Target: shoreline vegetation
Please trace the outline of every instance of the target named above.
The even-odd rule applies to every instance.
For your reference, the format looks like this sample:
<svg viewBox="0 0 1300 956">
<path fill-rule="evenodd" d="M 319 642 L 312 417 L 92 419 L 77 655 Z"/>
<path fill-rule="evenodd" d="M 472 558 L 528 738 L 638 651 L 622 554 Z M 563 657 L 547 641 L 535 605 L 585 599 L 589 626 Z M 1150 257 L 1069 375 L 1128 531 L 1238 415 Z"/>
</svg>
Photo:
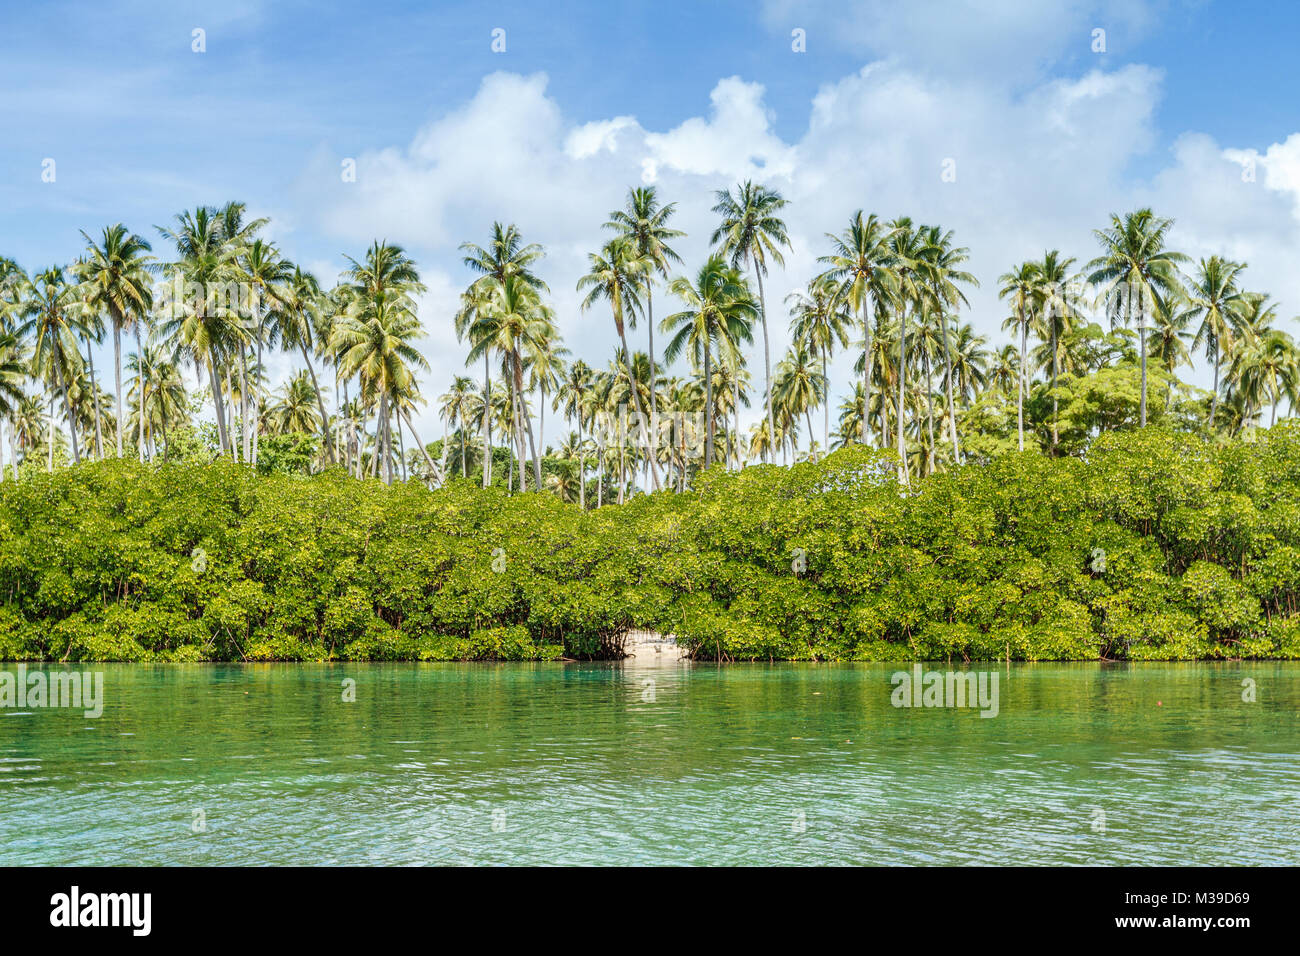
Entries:
<svg viewBox="0 0 1300 956">
<path fill-rule="evenodd" d="M 997 277 L 1010 343 L 995 347 L 968 322 L 969 251 L 940 226 L 855 212 L 816 242 L 817 275 L 777 304 L 771 272 L 793 248 L 779 191 L 748 181 L 713 194 L 714 228 L 701 262 L 683 262 L 674 204 L 649 185 L 630 189 L 574 283 L 579 309 L 611 324 L 617 344 L 605 368 L 570 356 L 540 264 L 546 253 L 511 224 L 494 223 L 485 245 L 461 244 L 466 283 L 454 313 L 439 317 L 464 345 L 465 370 L 434 403 L 443 434 L 431 442 L 416 429 L 423 371 L 420 268 L 400 246 L 378 239 L 328 286 L 284 256 L 241 202 L 193 208 L 154 228 L 160 247 L 119 223 L 88 235 L 76 261 L 31 272 L 0 256 L 0 658 L 30 660 L 540 660 L 620 658 L 629 628 L 671 633 L 696 660 L 1115 660 L 1300 657 L 1299 352 L 1270 297 L 1245 286 L 1246 265 L 1213 255 L 1195 262 L 1168 245 L 1172 222 L 1144 209 L 1109 217 L 1086 264 L 1051 249 Z M 1214 371 L 1210 390 L 1177 377 L 1198 352 Z M 288 352 L 297 371 L 274 391 L 266 369 L 274 352 Z M 831 359 L 857 360 L 833 397 Z M 547 410 L 564 423 L 557 444 L 547 445 Z"/>
<path fill-rule="evenodd" d="M 56 661 L 540 660 L 618 658 L 629 627 L 672 633 L 691 658 L 718 660 L 1170 660 L 1300 658 L 1300 423 L 1287 422 L 1243 440 L 1214 440 L 1154 427 L 1100 436 L 1081 459 L 1025 451 L 899 483 L 895 455 L 854 445 L 815 462 L 704 471 L 689 491 L 638 494 L 621 507 L 584 510 L 550 495 L 520 495 L 458 479 L 434 490 L 416 482 L 356 481 L 337 468 L 313 475 L 261 474 L 228 461 L 198 465 L 112 460 L 28 475 L 0 486 L 0 659 Z"/>
</svg>

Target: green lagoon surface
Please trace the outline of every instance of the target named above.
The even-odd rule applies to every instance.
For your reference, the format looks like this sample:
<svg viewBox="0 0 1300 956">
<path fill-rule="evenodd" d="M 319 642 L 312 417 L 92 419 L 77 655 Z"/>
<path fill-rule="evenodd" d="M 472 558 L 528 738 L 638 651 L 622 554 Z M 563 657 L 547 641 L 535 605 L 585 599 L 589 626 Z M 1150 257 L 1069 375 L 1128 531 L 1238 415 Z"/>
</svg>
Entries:
<svg viewBox="0 0 1300 956">
<path fill-rule="evenodd" d="M 101 719 L 59 709 L 0 710 L 0 864 L 1300 864 L 1300 665 L 1287 663 L 1000 665 L 998 716 L 982 719 L 976 709 L 894 708 L 890 676 L 904 665 L 693 664 L 664 658 L 618 664 L 102 665 L 105 702 Z M 355 702 L 344 701 L 344 679 L 355 680 Z M 1254 681 L 1255 702 L 1242 701 L 1246 677 Z"/>
</svg>

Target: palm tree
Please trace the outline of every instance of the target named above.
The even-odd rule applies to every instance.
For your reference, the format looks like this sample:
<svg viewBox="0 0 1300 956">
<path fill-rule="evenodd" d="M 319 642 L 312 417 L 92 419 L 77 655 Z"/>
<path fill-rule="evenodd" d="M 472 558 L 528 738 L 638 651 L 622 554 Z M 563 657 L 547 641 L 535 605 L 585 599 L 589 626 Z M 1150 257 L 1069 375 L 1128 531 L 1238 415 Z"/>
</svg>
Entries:
<svg viewBox="0 0 1300 956">
<path fill-rule="evenodd" d="M 0 427 L 6 418 L 14 418 L 26 397 L 22 389 L 30 368 L 27 354 L 18 335 L 4 327 L 6 323 L 0 321 Z M 0 432 L 0 481 L 4 480 L 3 436 Z M 15 449 L 13 465 L 16 479 L 18 463 Z M 16 434 L 10 438 L 16 441 Z M 0 320 L 5 317 L 0 312 Z"/>
<path fill-rule="evenodd" d="M 1230 351 L 1244 315 L 1249 309 L 1248 295 L 1240 288 L 1240 276 L 1247 266 L 1215 256 L 1199 261 L 1196 271 L 1188 283 L 1185 292 L 1191 316 L 1200 319 L 1200 325 L 1195 335 L 1193 348 L 1204 346 L 1207 357 L 1214 362 L 1214 378 L 1209 421 L 1212 429 L 1217 421 L 1221 364 L 1225 351 Z"/>
<path fill-rule="evenodd" d="M 116 408 L 118 427 L 116 431 L 116 455 L 122 457 L 122 372 L 121 331 L 129 327 L 135 329 L 137 354 L 141 348 L 140 325 L 153 307 L 153 297 L 150 279 L 153 262 L 150 244 L 140 236 L 129 232 L 122 223 L 104 227 L 101 240 L 98 245 L 83 230 L 82 235 L 86 239 L 88 259 L 81 279 L 89 286 L 92 308 L 107 312 L 113 329 Z"/>
<path fill-rule="evenodd" d="M 1285 393 L 1294 392 L 1295 384 L 1300 375 L 1300 355 L 1292 338 L 1283 331 L 1265 326 L 1250 338 L 1234 358 L 1230 377 L 1244 394 L 1250 397 L 1252 406 L 1258 408 L 1266 398 L 1270 407 L 1270 428 L 1275 424 L 1277 407 Z"/>
<path fill-rule="evenodd" d="M 313 274 L 293 265 L 283 276 L 276 293 L 275 304 L 269 315 L 272 325 L 272 340 L 277 337 L 285 350 L 297 349 L 300 353 L 311 381 L 311 393 L 316 398 L 319 426 L 322 431 L 322 445 L 327 465 L 335 462 L 328 416 L 311 356 L 315 348 L 314 339 L 320 321 L 318 317 L 324 298 L 318 281 Z"/>
<path fill-rule="evenodd" d="M 650 366 L 653 374 L 656 367 L 654 340 L 653 290 L 655 274 L 667 280 L 671 263 L 681 263 L 681 258 L 669 244 L 670 240 L 682 237 L 686 234 L 668 227 L 667 223 L 675 211 L 676 203 L 660 205 L 654 185 L 629 189 L 624 209 L 613 212 L 605 226 L 618 231 L 620 235 L 631 242 L 637 255 L 649 264 L 642 276 L 646 297 L 646 313 L 648 326 Z M 652 441 L 658 442 L 657 390 L 652 388 L 650 392 L 650 428 Z"/>
<path fill-rule="evenodd" d="M 36 274 L 28 287 L 30 298 L 25 302 L 20 314 L 25 320 L 18 330 L 18 337 L 31 340 L 37 372 L 57 384 L 62 396 L 69 428 L 74 463 L 80 463 L 80 456 L 74 407 L 69 397 L 69 378 L 81 370 L 81 360 L 77 337 L 80 330 L 79 318 L 82 307 L 75 286 L 69 283 L 64 268 L 55 266 Z M 54 433 L 52 395 L 50 429 Z"/>
<path fill-rule="evenodd" d="M 179 369 L 169 360 L 163 347 L 158 345 L 147 345 L 143 352 L 128 354 L 127 369 L 136 373 L 136 384 L 132 386 L 131 397 L 137 428 L 142 417 L 147 423 L 150 434 L 156 427 L 161 433 L 164 447 L 163 458 L 167 458 L 169 445 L 168 427 L 186 423 L 189 414 L 187 394 Z"/>
<path fill-rule="evenodd" d="M 584 419 L 587 415 L 588 401 L 593 388 L 593 374 L 589 366 L 583 360 L 577 360 L 569 365 L 556 393 L 554 401 L 556 409 L 562 404 L 566 420 L 576 420 L 579 447 L 583 442 Z M 585 465 L 580 459 L 579 466 L 579 506 L 585 511 Z"/>
<path fill-rule="evenodd" d="M 200 373 L 206 360 L 222 454 L 235 455 L 228 431 L 222 388 L 223 354 L 236 347 L 242 350 L 247 332 L 226 293 L 233 278 L 238 249 L 227 241 L 220 212 L 208 206 L 178 214 L 174 229 L 157 228 L 162 236 L 175 243 L 178 259 L 168 267 L 176 289 L 184 288 L 182 294 L 171 296 L 167 304 L 162 334 L 175 342 L 176 350 L 187 353 Z"/>
<path fill-rule="evenodd" d="M 899 322 L 898 362 L 896 368 L 898 383 L 898 397 L 896 421 L 900 482 L 908 479 L 908 458 L 905 440 L 905 398 L 907 374 L 907 328 L 909 315 L 921 309 L 931 290 L 925 283 L 927 264 L 932 252 L 924 226 L 914 229 L 909 217 L 900 217 L 889 224 L 893 230 L 889 243 L 892 256 L 892 268 L 897 280 L 895 299 Z"/>
<path fill-rule="evenodd" d="M 782 412 L 782 417 L 794 421 L 801 415 L 805 416 L 808 425 L 809 453 L 814 456 L 814 442 L 811 415 L 811 408 L 826 404 L 827 394 L 827 380 L 824 372 L 816 369 L 811 351 L 805 343 L 797 343 L 786 354 L 784 358 L 778 365 L 774 386 L 776 401 Z"/>
<path fill-rule="evenodd" d="M 848 347 L 850 317 L 842 301 L 837 296 L 837 288 L 834 282 L 823 275 L 810 281 L 806 292 L 795 292 L 787 296 L 787 303 L 793 300 L 791 330 L 795 343 L 814 351 L 821 358 L 821 377 L 829 388 L 828 361 L 838 343 L 842 347 Z M 824 446 L 830 448 L 830 403 L 824 400 Z"/>
<path fill-rule="evenodd" d="M 509 383 L 513 425 L 520 465 L 520 491 L 526 491 L 525 464 L 528 457 L 524 441 L 532 452 L 535 489 L 540 491 L 542 486 L 540 465 L 525 393 L 523 373 L 525 356 L 542 354 L 553 331 L 553 311 L 541 301 L 538 290 L 518 275 L 511 275 L 492 289 L 492 302 L 478 312 L 474 325 L 468 332 L 473 345 L 467 361 L 475 361 L 481 356 L 494 351 L 502 357 L 503 374 Z"/>
<path fill-rule="evenodd" d="M 970 258 L 968 248 L 953 246 L 953 231 L 944 232 L 937 226 L 926 227 L 925 242 L 930 251 L 925 263 L 925 273 L 932 297 L 938 304 L 937 314 L 939 322 L 945 366 L 945 387 L 952 444 L 955 463 L 960 463 L 961 458 L 953 396 L 951 354 L 948 335 L 947 309 L 969 304 L 964 293 L 958 288 L 956 283 L 967 283 L 978 287 L 978 280 L 971 273 L 956 268 Z"/>
<path fill-rule="evenodd" d="M 864 220 L 862 210 L 857 210 L 843 234 L 837 236 L 827 233 L 833 251 L 817 261 L 830 266 L 821 276 L 836 285 L 838 298 L 858 312 L 864 333 L 862 366 L 864 398 L 864 413 L 861 419 L 861 442 L 868 444 L 869 415 L 865 414 L 870 398 L 873 365 L 871 323 L 875 307 L 891 298 L 896 282 L 893 270 L 894 257 L 890 244 L 894 230 L 880 222 L 874 213 Z"/>
<path fill-rule="evenodd" d="M 305 369 L 291 377 L 282 387 L 275 401 L 267 410 L 267 424 L 272 434 L 287 434 L 292 433 L 309 434 L 320 430 L 321 424 L 315 384 Z"/>
<path fill-rule="evenodd" d="M 1051 367 L 1052 423 L 1052 448 L 1054 452 L 1059 439 L 1059 398 L 1056 392 L 1062 357 L 1061 351 L 1067 336 L 1082 317 L 1078 307 L 1077 292 L 1072 289 L 1070 270 L 1075 261 L 1074 257 L 1062 259 L 1058 250 L 1046 251 L 1042 261 L 1036 264 L 1033 297 L 1035 308 L 1035 321 L 1040 335 L 1048 346 L 1048 361 Z M 1145 365 L 1142 378 L 1145 383 Z"/>
<path fill-rule="evenodd" d="M 478 276 L 462 296 L 462 307 L 455 318 L 458 338 L 463 337 L 474 324 L 479 308 L 490 301 L 493 288 L 501 285 L 507 277 L 516 276 L 524 283 L 539 291 L 548 291 L 546 284 L 533 272 L 533 267 L 545 254 L 539 244 L 524 244 L 516 226 L 493 222 L 491 238 L 486 248 L 470 243 L 463 243 L 460 248 L 466 253 L 462 262 Z M 491 483 L 491 429 L 490 402 L 484 401 L 482 426 L 484 463 L 483 488 Z M 490 353 L 484 350 L 484 396 L 491 394 Z"/>
<path fill-rule="evenodd" d="M 427 362 L 410 341 L 422 334 L 413 296 L 424 291 L 415 265 L 401 247 L 376 240 L 367 252 L 364 263 L 348 258 L 352 265 L 347 274 L 356 305 L 356 314 L 346 317 L 335 331 L 336 348 L 341 351 L 340 370 L 346 376 L 359 375 L 364 400 L 378 400 L 377 453 L 383 456 L 386 484 L 392 483 L 392 441 L 389 404 L 412 379 L 411 366 L 428 369 Z M 409 413 L 399 408 L 410 427 Z"/>
<path fill-rule="evenodd" d="M 290 286 L 295 277 L 295 267 L 281 256 L 273 244 L 261 239 L 254 239 L 244 246 L 236 261 L 238 279 L 248 287 L 249 320 L 252 326 L 251 333 L 256 345 L 256 366 L 262 367 L 262 348 L 268 330 L 274 339 L 282 333 L 276 319 L 287 310 L 287 300 L 292 293 Z M 244 414 L 245 459 L 256 465 L 258 456 L 258 436 L 260 432 L 258 417 L 261 395 L 255 394 L 252 404 L 252 415 Z M 268 312 L 272 318 L 271 329 L 265 328 Z M 242 368 L 243 356 L 241 350 L 241 377 L 246 374 Z M 320 293 L 312 278 L 311 285 Z M 319 411 L 324 419 L 323 404 Z M 285 348 L 293 347 L 286 343 Z"/>
<path fill-rule="evenodd" d="M 1177 263 L 1189 261 L 1187 255 L 1166 249 L 1166 234 L 1173 224 L 1173 220 L 1157 218 L 1148 207 L 1121 217 L 1112 213 L 1110 228 L 1093 231 L 1104 251 L 1087 265 L 1090 283 L 1101 288 L 1102 298 L 1107 301 L 1114 316 L 1122 308 L 1127 316 L 1132 310 L 1134 296 L 1136 300 L 1141 372 L 1140 425 L 1145 426 L 1147 417 L 1146 386 L 1146 320 L 1148 306 L 1161 307 L 1166 297 L 1180 295 L 1182 289 Z"/>
<path fill-rule="evenodd" d="M 765 403 L 769 433 L 774 432 L 770 350 L 762 278 L 767 273 L 769 262 L 785 267 L 781 247 L 791 248 L 784 221 L 777 215 L 788 203 L 777 191 L 749 181 L 736 186 L 736 195 L 727 190 L 718 190 L 715 195 L 717 202 L 711 211 L 723 218 L 710 240 L 722 255 L 729 258 L 733 268 L 739 268 L 743 261 L 757 281 L 759 314 L 764 339 Z"/>
<path fill-rule="evenodd" d="M 93 345 L 101 344 L 105 331 L 101 310 L 97 307 L 94 294 L 88 282 L 88 262 L 83 257 L 73 264 L 71 272 L 77 283 L 76 293 L 79 297 L 81 306 L 79 327 L 86 350 L 86 359 L 88 375 L 87 391 L 90 395 L 93 420 L 94 456 L 96 460 L 103 460 L 103 432 L 101 416 L 101 391 L 98 386 L 94 369 L 94 354 Z"/>
<path fill-rule="evenodd" d="M 1024 396 L 1028 381 L 1027 335 L 1029 326 L 1034 314 L 1034 297 L 1039 284 L 1039 265 L 1028 260 L 1011 271 L 1003 274 L 998 281 L 1003 284 L 998 297 L 1010 300 L 1014 315 L 1003 323 L 1003 328 L 1013 328 L 1019 332 L 1019 369 L 1017 393 L 1017 409 L 1019 450 L 1024 451 Z"/>
<path fill-rule="evenodd" d="M 444 422 L 443 469 L 444 474 L 447 451 L 446 428 L 456 428 L 462 435 L 459 443 L 460 459 L 460 472 L 462 477 L 468 477 L 467 447 L 464 438 L 464 429 L 477 409 L 478 402 L 472 379 L 467 376 L 455 376 L 449 390 L 438 398 L 439 412 Z"/>
<path fill-rule="evenodd" d="M 760 308 L 754 300 L 746 283 L 736 268 L 730 267 L 722 256 L 715 254 L 700 269 L 694 283 L 684 277 L 675 278 L 668 289 L 688 306 L 685 310 L 668 316 L 661 322 L 661 332 L 674 333 L 665 350 L 665 361 L 672 363 L 684 350 L 688 350 L 693 367 L 702 368 L 705 384 L 705 407 L 706 435 L 704 464 L 707 468 L 713 461 L 714 425 L 714 402 L 712 372 L 713 349 L 725 343 L 752 343 L 752 326 Z"/>
<path fill-rule="evenodd" d="M 629 360 L 631 354 L 628 348 L 625 330 L 625 319 L 633 321 L 639 304 L 639 292 L 646 274 L 653 266 L 650 260 L 640 255 L 632 241 L 624 238 L 615 238 L 606 244 L 600 252 L 588 254 L 589 272 L 578 281 L 577 291 L 588 291 L 580 306 L 585 311 L 602 299 L 609 301 L 628 375 L 632 382 L 636 382 Z M 645 425 L 638 389 L 634 387 L 631 392 L 644 448 L 651 448 Z M 657 464 L 651 455 L 650 468 L 654 489 L 659 491 L 660 485 Z"/>
</svg>

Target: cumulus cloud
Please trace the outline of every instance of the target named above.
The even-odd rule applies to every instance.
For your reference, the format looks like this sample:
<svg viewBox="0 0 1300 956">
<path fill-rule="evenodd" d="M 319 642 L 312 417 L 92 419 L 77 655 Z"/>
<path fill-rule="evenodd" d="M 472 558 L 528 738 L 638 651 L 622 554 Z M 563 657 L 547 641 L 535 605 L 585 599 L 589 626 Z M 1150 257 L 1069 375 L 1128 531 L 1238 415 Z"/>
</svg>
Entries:
<svg viewBox="0 0 1300 956">
<path fill-rule="evenodd" d="M 1018 261 L 1055 247 L 1085 263 L 1097 250 L 1092 234 L 1110 214 L 1149 204 L 1177 221 L 1173 240 L 1195 255 L 1220 252 L 1250 260 L 1251 284 L 1294 303 L 1300 295 L 1290 267 L 1300 253 L 1300 133 L 1260 153 L 1215 143 L 1204 134 L 1188 133 L 1166 155 L 1152 154 L 1163 75 L 1141 64 L 1037 81 L 1023 89 L 971 82 L 940 71 L 921 70 L 899 59 L 877 61 L 820 89 L 810 104 L 805 132 L 794 142 L 777 136 L 763 86 L 735 77 L 720 79 L 698 111 L 667 131 L 647 130 L 631 115 L 574 123 L 547 90 L 546 75 L 487 75 L 474 97 L 413 134 L 412 141 L 360 154 L 356 184 L 338 184 L 339 156 L 322 153 L 303 177 L 298 219 L 316 217 L 318 228 L 357 248 L 380 236 L 406 245 L 422 264 L 431 290 L 421 303 L 432 370 L 424 390 L 431 399 L 463 368 L 463 348 L 450 329 L 458 291 L 469 281 L 456 247 L 464 240 L 483 242 L 494 219 L 512 222 L 549 252 L 539 271 L 550 285 L 562 332 L 575 355 L 603 367 L 613 354 L 615 335 L 604 311 L 581 312 L 574 286 L 587 257 L 609 234 L 601 227 L 631 185 L 655 181 L 664 200 L 678 202 L 677 226 L 690 234 L 678 244 L 689 273 L 707 251 L 715 192 L 748 177 L 776 186 L 791 200 L 786 215 L 794 247 L 766 283 L 775 363 L 787 341 L 783 297 L 817 271 L 827 232 L 839 232 L 854 209 L 942 224 L 971 250 L 970 268 L 982 282 L 963 319 L 997 342 L 1006 307 L 996 299 L 997 277 Z M 1159 171 L 1147 180 L 1133 178 L 1134 160 L 1145 156 Z M 833 371 L 838 401 L 851 359 L 845 356 Z M 430 409 L 421 422 L 426 433 L 439 432 Z M 761 349 L 750 359 L 757 383 L 761 382 Z M 1258 170 L 1253 182 L 1242 179 L 1250 163 Z M 632 337 L 644 349 L 644 329 Z M 658 316 L 671 306 L 659 297 Z"/>
</svg>

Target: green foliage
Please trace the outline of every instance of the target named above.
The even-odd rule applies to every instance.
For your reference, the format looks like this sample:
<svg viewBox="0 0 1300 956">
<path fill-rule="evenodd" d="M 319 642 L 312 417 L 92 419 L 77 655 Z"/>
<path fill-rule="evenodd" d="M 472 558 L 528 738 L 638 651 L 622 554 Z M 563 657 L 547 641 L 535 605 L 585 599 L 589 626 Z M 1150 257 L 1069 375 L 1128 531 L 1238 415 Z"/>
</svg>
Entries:
<svg viewBox="0 0 1300 956">
<path fill-rule="evenodd" d="M 336 470 L 310 476 L 276 464 L 260 475 L 229 462 L 147 465 L 115 459 L 0 483 L 0 658 L 74 660 L 508 660 L 616 656 L 630 626 L 670 631 L 697 657 L 732 659 L 871 660 L 1012 658 L 1038 660 L 1300 657 L 1300 425 L 1286 423 L 1245 442 L 1218 443 L 1156 428 L 1102 436 L 1083 459 L 1014 452 L 923 479 L 900 491 L 891 455 L 854 445 L 815 463 L 708 471 L 688 494 L 658 493 L 586 513 L 547 494 L 513 495 L 463 479 L 431 492 L 420 484 L 356 481 Z M 282 463 L 284 448 L 267 443 L 259 453 Z"/>
</svg>

